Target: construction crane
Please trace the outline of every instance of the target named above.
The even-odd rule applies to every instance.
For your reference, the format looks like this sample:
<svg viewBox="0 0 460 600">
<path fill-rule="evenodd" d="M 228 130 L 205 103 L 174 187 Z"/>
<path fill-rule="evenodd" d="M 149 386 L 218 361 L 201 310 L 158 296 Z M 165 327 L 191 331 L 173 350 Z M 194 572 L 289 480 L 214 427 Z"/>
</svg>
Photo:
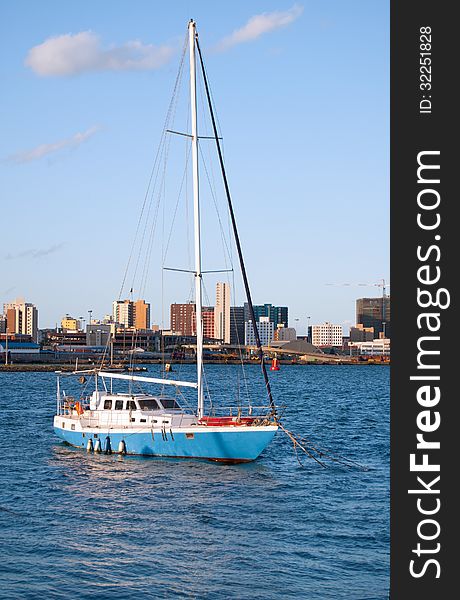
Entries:
<svg viewBox="0 0 460 600">
<path fill-rule="evenodd" d="M 382 295 L 384 298 L 387 297 L 386 291 L 387 287 L 390 287 L 390 283 L 387 283 L 385 279 L 381 278 L 381 282 L 363 283 L 347 283 L 349 282 L 341 283 L 326 283 L 325 285 L 329 286 L 344 287 L 344 286 L 351 287 L 358 287 L 356 286 L 365 287 L 382 287 Z"/>
<path fill-rule="evenodd" d="M 386 291 L 389 286 L 390 288 L 390 283 L 383 278 L 379 282 L 365 283 L 328 283 L 324 285 L 331 286 L 335 286 L 344 287 L 342 286 L 351 287 L 357 287 L 355 286 L 364 287 L 382 287 L 382 320 L 384 335 L 385 333 L 386 318 L 385 311 L 386 307 L 385 298 L 387 298 L 387 294 Z"/>
</svg>

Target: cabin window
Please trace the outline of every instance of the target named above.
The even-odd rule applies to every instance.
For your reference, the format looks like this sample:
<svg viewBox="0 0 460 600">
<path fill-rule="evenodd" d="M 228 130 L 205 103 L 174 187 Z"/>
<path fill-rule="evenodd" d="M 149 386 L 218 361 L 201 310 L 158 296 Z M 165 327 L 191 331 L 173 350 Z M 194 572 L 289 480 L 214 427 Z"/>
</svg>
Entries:
<svg viewBox="0 0 460 600">
<path fill-rule="evenodd" d="M 162 404 L 165 409 L 180 409 L 180 407 L 175 400 L 176 399 L 170 398 L 161 398 L 161 400 L 160 400 Z"/>
<path fill-rule="evenodd" d="M 122 410 L 123 408 L 123 400 L 116 400 L 115 403 L 115 410 Z"/>
<path fill-rule="evenodd" d="M 194 433 L 187 433 L 185 434 L 187 439 L 194 439 Z"/>
<path fill-rule="evenodd" d="M 160 408 L 156 400 L 154 399 L 139 399 L 139 405 L 142 410 L 159 410 Z"/>
<path fill-rule="evenodd" d="M 107 400 L 107 398 L 104 402 L 104 409 L 109 409 L 109 411 L 112 407 L 112 400 Z"/>
<path fill-rule="evenodd" d="M 136 410 L 136 403 L 132 400 L 128 400 L 126 404 L 126 409 L 129 410 Z"/>
<path fill-rule="evenodd" d="M 141 417 L 140 422 L 145 423 L 146 423 L 146 419 L 142 419 Z"/>
<path fill-rule="evenodd" d="M 75 430 L 75 424 L 71 424 L 71 430 Z"/>
<path fill-rule="evenodd" d="M 135 418 L 131 418 L 130 420 L 131 422 L 135 422 L 136 419 Z"/>
</svg>

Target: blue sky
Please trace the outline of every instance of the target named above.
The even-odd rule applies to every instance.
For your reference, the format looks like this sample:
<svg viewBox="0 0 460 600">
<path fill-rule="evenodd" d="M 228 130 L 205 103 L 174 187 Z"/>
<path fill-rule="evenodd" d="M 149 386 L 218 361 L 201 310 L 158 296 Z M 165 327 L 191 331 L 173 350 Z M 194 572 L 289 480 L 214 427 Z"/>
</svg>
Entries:
<svg viewBox="0 0 460 600">
<path fill-rule="evenodd" d="M 389 2 L 382 0 L 297 2 L 278 0 L 226 3 L 204 1 L 167 3 L 147 1 L 3 1 L 0 10 L 1 126 L 0 152 L 1 192 L 0 304 L 21 296 L 39 307 L 41 327 L 54 326 L 66 313 L 103 318 L 119 293 L 175 78 L 189 17 L 196 20 L 224 141 L 226 163 L 254 301 L 290 306 L 290 323 L 304 333 L 309 315 L 311 324 L 327 320 L 347 326 L 354 322 L 355 298 L 380 294 L 380 287 L 356 285 L 389 280 Z M 169 303 L 189 300 L 190 282 L 178 275 L 162 275 L 152 267 L 144 291 L 155 323 L 168 324 Z M 205 268 L 219 268 L 217 225 L 209 221 L 211 235 L 203 237 Z M 168 266 L 187 268 L 183 252 L 184 228 L 179 225 Z M 210 302 L 214 301 L 215 276 L 205 282 Z M 178 190 L 171 184 L 170 209 L 174 210 Z M 179 142 L 172 141 L 172 155 L 183 152 Z M 235 304 L 245 301 L 237 285 Z"/>
</svg>

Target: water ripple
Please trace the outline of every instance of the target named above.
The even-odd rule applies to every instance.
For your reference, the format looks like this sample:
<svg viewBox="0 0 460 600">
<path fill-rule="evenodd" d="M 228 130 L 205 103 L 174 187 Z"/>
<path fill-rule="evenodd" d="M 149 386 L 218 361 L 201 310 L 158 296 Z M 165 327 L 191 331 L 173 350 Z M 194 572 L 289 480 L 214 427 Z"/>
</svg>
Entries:
<svg viewBox="0 0 460 600">
<path fill-rule="evenodd" d="M 257 462 L 236 467 L 203 462 L 95 455 L 63 446 L 52 433 L 55 379 L 51 373 L 0 373 L 0 408 L 2 416 L 0 468 L 0 541 L 3 552 L 0 566 L 0 597 L 11 599 L 123 598 L 129 600 L 149 598 L 245 599 L 380 600 L 388 597 L 389 543 L 389 371 L 387 367 L 284 367 L 270 376 L 277 403 L 286 405 L 285 426 L 309 437 L 314 443 L 366 465 L 366 471 L 335 465 L 326 470 L 308 459 L 301 468 L 286 437 L 279 434 Z M 235 394 L 236 370 L 230 366 L 210 366 L 207 380 L 216 392 L 215 403 Z M 248 385 L 253 397 L 264 397 L 258 367 L 247 367 Z"/>
</svg>

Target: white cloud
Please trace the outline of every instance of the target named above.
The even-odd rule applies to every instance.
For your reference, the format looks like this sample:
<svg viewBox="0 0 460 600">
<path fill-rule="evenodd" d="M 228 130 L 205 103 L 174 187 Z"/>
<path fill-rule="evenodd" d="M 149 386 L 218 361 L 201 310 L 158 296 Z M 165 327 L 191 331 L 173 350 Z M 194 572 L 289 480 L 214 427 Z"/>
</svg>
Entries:
<svg viewBox="0 0 460 600">
<path fill-rule="evenodd" d="M 256 39 L 264 34 L 287 25 L 297 19 L 303 13 L 303 6 L 296 4 L 286 11 L 277 11 L 269 13 L 264 13 L 251 17 L 245 25 L 228 36 L 222 39 L 220 43 L 217 45 L 217 49 L 222 51 L 238 44 L 248 42 Z"/>
<path fill-rule="evenodd" d="M 157 69 L 169 62 L 175 50 L 169 46 L 163 46 L 145 45 L 138 41 L 130 41 L 120 46 L 116 46 L 106 49 L 102 47 L 99 37 L 91 31 L 85 31 L 75 34 L 66 34 L 49 38 L 29 51 L 24 63 L 38 75 L 45 77 L 76 75 L 84 72 L 93 71 L 148 70 Z"/>
<path fill-rule="evenodd" d="M 31 150 L 21 152 L 11 156 L 7 159 L 9 162 L 22 163 L 40 159 L 50 154 L 57 152 L 66 148 L 75 148 L 86 141 L 98 131 L 100 130 L 100 126 L 94 126 L 82 133 L 77 133 L 71 137 L 48 144 L 42 144 Z"/>
</svg>

